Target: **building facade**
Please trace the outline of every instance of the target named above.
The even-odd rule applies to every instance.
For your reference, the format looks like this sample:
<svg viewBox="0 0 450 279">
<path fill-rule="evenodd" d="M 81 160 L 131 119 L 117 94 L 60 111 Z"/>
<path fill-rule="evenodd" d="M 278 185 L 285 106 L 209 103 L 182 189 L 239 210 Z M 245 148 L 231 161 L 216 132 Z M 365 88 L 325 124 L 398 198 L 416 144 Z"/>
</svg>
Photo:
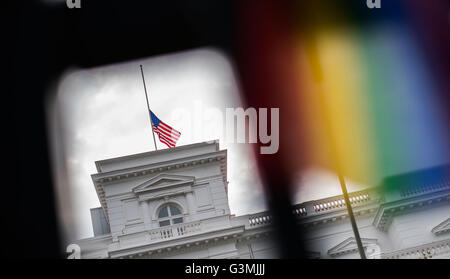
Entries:
<svg viewBox="0 0 450 279">
<path fill-rule="evenodd" d="M 96 162 L 97 172 L 91 176 L 102 207 L 91 210 L 94 232 L 94 237 L 77 241 L 83 258 L 278 258 L 278 253 L 272 238 L 271 216 L 269 212 L 238 216 L 231 215 L 228 203 L 227 152 L 219 149 L 218 140 L 104 160 Z M 414 179 L 414 173 L 399 182 L 406 184 L 389 191 L 376 187 L 357 192 L 350 193 L 350 197 L 365 250 L 368 258 L 450 258 L 450 179 L 444 176 L 425 183 L 420 179 Z M 359 258 L 358 252 L 342 195 L 319 200 L 311 201 L 296 205 L 292 213 L 297 216 L 298 224 L 306 233 L 308 258 Z"/>
</svg>

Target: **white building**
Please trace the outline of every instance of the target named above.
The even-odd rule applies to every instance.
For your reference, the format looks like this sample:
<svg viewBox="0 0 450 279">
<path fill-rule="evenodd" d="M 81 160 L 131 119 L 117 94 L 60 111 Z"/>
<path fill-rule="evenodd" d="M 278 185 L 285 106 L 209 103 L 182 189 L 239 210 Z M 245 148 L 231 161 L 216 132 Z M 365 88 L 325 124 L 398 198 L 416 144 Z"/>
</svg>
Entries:
<svg viewBox="0 0 450 279">
<path fill-rule="evenodd" d="M 95 236 L 76 242 L 81 248 L 81 258 L 277 258 L 277 251 L 272 238 L 271 216 L 266 212 L 241 216 L 232 216 L 228 205 L 227 150 L 219 150 L 219 143 L 215 141 L 201 143 L 105 160 L 96 162 L 98 172 L 92 178 L 102 207 L 91 210 Z M 368 258 L 450 258 L 450 180 L 443 178 L 431 184 L 402 185 L 389 193 L 383 193 L 378 187 L 350 194 L 360 233 Z M 293 212 L 298 218 L 298 223 L 307 233 L 307 249 L 311 258 L 359 258 L 342 195 L 329 198 L 306 202 L 295 206 Z"/>
</svg>

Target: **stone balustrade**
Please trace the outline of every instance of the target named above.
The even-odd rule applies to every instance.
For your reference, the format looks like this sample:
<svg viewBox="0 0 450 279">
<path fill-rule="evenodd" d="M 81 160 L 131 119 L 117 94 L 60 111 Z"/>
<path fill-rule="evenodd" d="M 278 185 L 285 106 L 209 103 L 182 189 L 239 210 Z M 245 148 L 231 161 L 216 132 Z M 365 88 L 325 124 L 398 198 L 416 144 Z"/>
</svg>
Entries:
<svg viewBox="0 0 450 279">
<path fill-rule="evenodd" d="M 180 237 L 188 235 L 194 234 L 201 231 L 201 222 L 196 221 L 198 222 L 183 223 L 175 225 L 154 229 L 149 231 L 151 241 L 155 241 L 166 240 L 172 238 Z"/>
<path fill-rule="evenodd" d="M 319 215 L 332 210 L 345 210 L 346 206 L 343 195 L 341 195 L 319 200 L 311 201 L 293 206 L 292 213 L 296 216 L 300 218 L 313 216 L 315 215 Z M 373 196 L 377 194 L 371 189 L 367 189 L 365 190 L 351 193 L 349 196 L 350 201 L 353 206 L 358 205 L 363 205 L 372 201 Z M 273 217 L 271 215 L 269 211 L 248 215 L 248 226 L 253 227 L 267 225 L 271 223 Z"/>
<path fill-rule="evenodd" d="M 346 203 L 343 196 L 337 196 L 331 198 L 318 201 L 315 201 L 313 207 L 314 211 L 317 212 L 326 211 L 331 209 L 340 208 L 344 208 L 346 207 Z M 350 203 L 353 205 L 356 204 L 360 204 L 366 202 L 370 200 L 370 196 L 368 193 L 360 192 L 359 193 L 353 194 L 349 196 Z"/>
<path fill-rule="evenodd" d="M 263 212 L 261 213 L 249 215 L 249 218 L 248 218 L 250 226 L 252 227 L 260 225 L 265 225 L 270 224 L 272 220 L 272 216 L 267 212 Z"/>
</svg>

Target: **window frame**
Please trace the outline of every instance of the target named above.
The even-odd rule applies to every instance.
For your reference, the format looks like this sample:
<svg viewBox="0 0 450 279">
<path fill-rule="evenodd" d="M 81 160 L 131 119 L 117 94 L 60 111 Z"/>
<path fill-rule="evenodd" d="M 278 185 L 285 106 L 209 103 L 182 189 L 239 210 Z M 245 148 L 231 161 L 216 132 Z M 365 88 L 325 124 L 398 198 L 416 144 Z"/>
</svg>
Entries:
<svg viewBox="0 0 450 279">
<path fill-rule="evenodd" d="M 165 203 L 159 207 L 156 215 L 158 224 L 160 228 L 166 227 L 178 224 L 184 223 L 184 214 L 182 208 L 182 207 L 177 204 L 173 203 Z M 165 217 L 161 217 L 161 219 L 159 216 L 161 212 L 165 208 L 167 208 L 167 214 L 169 214 Z M 171 207 L 173 207 L 172 206 L 181 212 L 178 214 L 173 215 Z M 167 225 L 161 225 L 162 222 L 166 222 L 167 221 L 170 223 Z M 181 221 L 177 221 L 180 220 L 181 218 Z"/>
</svg>

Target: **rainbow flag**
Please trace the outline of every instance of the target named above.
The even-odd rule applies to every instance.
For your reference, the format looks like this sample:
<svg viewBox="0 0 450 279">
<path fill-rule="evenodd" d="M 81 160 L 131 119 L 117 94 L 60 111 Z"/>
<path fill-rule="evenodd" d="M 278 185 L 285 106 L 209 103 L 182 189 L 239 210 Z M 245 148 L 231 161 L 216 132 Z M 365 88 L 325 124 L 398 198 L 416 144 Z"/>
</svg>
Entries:
<svg viewBox="0 0 450 279">
<path fill-rule="evenodd" d="M 308 135 L 315 137 L 310 142 L 320 143 L 315 149 L 329 150 L 335 167 L 346 176 L 363 182 L 374 183 L 387 176 L 408 171 L 430 167 L 448 162 L 449 139 L 446 130 L 449 123 L 442 117 L 446 108 L 440 102 L 438 81 L 433 72 L 431 63 L 414 28 L 407 10 L 409 1 L 383 1 L 383 10 L 378 11 L 378 17 L 356 24 L 354 20 L 325 12 L 319 13 L 308 37 L 300 37 L 297 47 L 298 51 L 298 66 L 303 74 L 299 85 L 304 95 L 301 103 L 312 105 L 303 116 L 314 120 L 316 125 Z M 333 17 L 339 24 L 328 25 L 317 23 L 329 20 Z M 314 129 L 323 129 L 320 133 L 314 133 Z"/>
<path fill-rule="evenodd" d="M 388 176 L 445 164 L 450 161 L 449 117 L 450 75 L 450 25 L 448 21 L 448 2 L 441 0 L 426 1 L 416 0 L 382 1 L 382 9 L 369 9 L 364 1 L 343 1 L 307 0 L 303 1 L 291 1 L 286 6 L 268 1 L 253 7 L 248 7 L 244 21 L 250 23 L 242 36 L 250 38 L 241 47 L 244 53 L 242 67 L 244 87 L 251 105 L 276 104 L 280 109 L 280 120 L 289 118 L 296 130 L 280 128 L 280 159 L 288 162 L 282 166 L 290 172 L 308 165 L 320 165 L 340 172 L 347 178 L 370 185 L 376 184 Z M 250 22 L 258 22 L 258 30 Z"/>
</svg>

